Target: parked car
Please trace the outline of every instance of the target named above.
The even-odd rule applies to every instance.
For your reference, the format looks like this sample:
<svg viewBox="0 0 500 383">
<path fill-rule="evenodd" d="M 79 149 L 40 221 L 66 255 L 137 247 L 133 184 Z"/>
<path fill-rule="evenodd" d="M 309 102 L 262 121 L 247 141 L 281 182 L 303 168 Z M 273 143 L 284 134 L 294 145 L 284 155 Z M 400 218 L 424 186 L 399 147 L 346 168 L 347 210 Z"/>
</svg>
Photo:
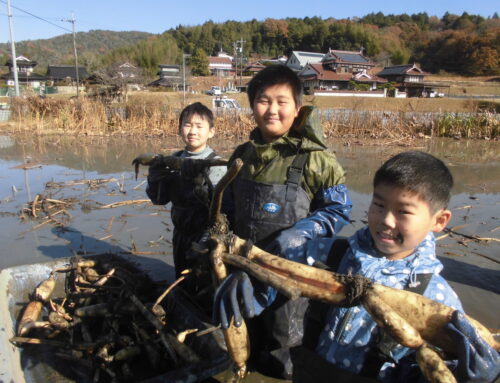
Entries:
<svg viewBox="0 0 500 383">
<path fill-rule="evenodd" d="M 212 105 L 213 107 L 216 111 L 221 110 L 231 110 L 235 111 L 241 109 L 241 107 L 239 103 L 234 99 L 228 98 L 225 96 L 221 97 L 217 97 L 212 100 Z"/>
<path fill-rule="evenodd" d="M 221 87 L 217 86 L 212 86 L 210 90 L 207 91 L 207 94 L 210 95 L 215 95 L 213 96 L 221 95 L 222 93 Z"/>
<path fill-rule="evenodd" d="M 441 93 L 433 90 L 428 93 L 428 97 L 433 98 L 439 98 L 444 97 L 444 93 Z"/>
</svg>

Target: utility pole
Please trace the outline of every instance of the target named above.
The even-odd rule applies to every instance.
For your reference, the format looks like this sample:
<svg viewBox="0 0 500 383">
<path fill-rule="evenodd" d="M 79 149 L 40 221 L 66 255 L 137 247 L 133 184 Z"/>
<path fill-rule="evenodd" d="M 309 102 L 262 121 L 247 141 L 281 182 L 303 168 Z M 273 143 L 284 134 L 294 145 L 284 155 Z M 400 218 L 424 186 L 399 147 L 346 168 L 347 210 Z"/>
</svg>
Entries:
<svg viewBox="0 0 500 383">
<path fill-rule="evenodd" d="M 186 101 L 186 77 L 185 62 L 185 58 L 190 56 L 192 55 L 183 53 L 182 57 L 183 73 L 183 105 L 185 105 Z"/>
<path fill-rule="evenodd" d="M 237 41 L 233 43 L 234 50 L 236 59 L 236 65 L 235 82 L 238 74 L 238 68 L 239 66 L 240 78 L 240 88 L 242 84 L 243 61 L 243 48 L 244 44 L 246 41 L 241 38 Z"/>
<path fill-rule="evenodd" d="M 18 97 L 20 96 L 18 76 L 17 63 L 14 38 L 12 19 L 12 15 L 10 3 L 10 0 L 7 0 L 8 15 L 9 21 L 10 39 L 11 43 L 11 47 L 12 65 L 15 87 L 15 96 Z"/>
<path fill-rule="evenodd" d="M 237 42 L 233 42 L 233 58 L 235 65 L 234 82 L 236 86 L 237 81 L 238 63 L 238 57 Z"/>
<path fill-rule="evenodd" d="M 243 63 L 243 48 L 244 44 L 246 41 L 241 38 L 240 37 L 239 44 L 240 62 L 240 88 L 242 85 L 242 81 Z"/>
<path fill-rule="evenodd" d="M 73 13 L 72 14 L 71 19 L 64 19 L 61 21 L 66 21 L 72 23 L 73 46 L 74 50 L 75 66 L 76 76 L 77 98 L 79 98 L 79 81 L 78 60 L 76 44 L 75 25 L 76 20 Z"/>
</svg>

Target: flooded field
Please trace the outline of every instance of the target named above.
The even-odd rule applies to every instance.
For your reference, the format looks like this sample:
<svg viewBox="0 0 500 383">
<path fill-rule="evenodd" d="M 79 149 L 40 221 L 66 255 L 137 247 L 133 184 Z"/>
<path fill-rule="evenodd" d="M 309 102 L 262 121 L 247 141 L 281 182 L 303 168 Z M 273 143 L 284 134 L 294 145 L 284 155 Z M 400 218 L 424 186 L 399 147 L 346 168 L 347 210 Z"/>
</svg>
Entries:
<svg viewBox="0 0 500 383">
<path fill-rule="evenodd" d="M 19 265 L 37 263 L 70 256 L 74 253 L 131 252 L 150 261 L 152 274 L 158 279 L 173 279 L 171 239 L 172 231 L 169 206 L 157 207 L 145 200 L 145 182 L 146 168 L 140 168 L 139 178 L 135 180 L 131 160 L 142 152 L 168 152 L 180 148 L 181 143 L 175 139 L 162 142 L 136 139 L 37 137 L 21 138 L 2 136 L 0 140 L 0 251 L 0 269 Z M 455 178 L 455 186 L 450 207 L 454 214 L 449 227 L 454 231 L 438 242 L 438 253 L 445 266 L 444 275 L 456 290 L 463 302 L 467 312 L 490 328 L 500 329 L 500 146 L 499 142 L 433 139 L 416 141 L 414 146 L 380 146 L 349 142 L 331 142 L 330 146 L 348 173 L 348 184 L 354 204 L 352 223 L 342 233 L 347 236 L 364 225 L 367 210 L 371 195 L 371 181 L 376 170 L 384 160 L 400 151 L 414 149 L 428 151 L 443 159 L 450 168 Z M 51 218 L 33 217 L 31 202 L 37 198 L 39 202 L 52 200 L 64 202 Z M 223 157 L 229 157 L 237 142 L 216 142 L 212 144 Z M 473 235 L 484 240 L 473 240 Z"/>
</svg>

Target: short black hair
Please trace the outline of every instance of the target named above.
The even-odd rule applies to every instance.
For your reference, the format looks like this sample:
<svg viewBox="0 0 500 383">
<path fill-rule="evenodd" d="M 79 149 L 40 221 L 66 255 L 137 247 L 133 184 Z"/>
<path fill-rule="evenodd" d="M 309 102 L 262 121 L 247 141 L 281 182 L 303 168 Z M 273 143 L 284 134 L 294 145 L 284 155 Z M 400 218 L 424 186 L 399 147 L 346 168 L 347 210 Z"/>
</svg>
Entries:
<svg viewBox="0 0 500 383">
<path fill-rule="evenodd" d="M 396 155 L 385 162 L 376 172 L 373 183 L 374 188 L 380 184 L 385 184 L 405 189 L 418 194 L 421 199 L 429 203 L 431 210 L 434 212 L 447 207 L 451 196 L 451 190 L 453 186 L 453 178 L 447 166 L 439 159 L 430 154 L 419 151 L 407 151 Z"/>
<path fill-rule="evenodd" d="M 278 64 L 280 65 L 272 65 L 263 69 L 254 76 L 249 83 L 247 91 L 250 107 L 253 108 L 254 100 L 260 93 L 270 86 L 286 84 L 290 86 L 293 94 L 296 106 L 302 105 L 302 85 L 300 80 L 296 73 L 287 66 Z"/>
<path fill-rule="evenodd" d="M 213 112 L 207 107 L 203 104 L 199 102 L 195 102 L 185 107 L 181 112 L 179 119 L 179 128 L 180 130 L 184 121 L 190 118 L 194 115 L 198 115 L 204 118 L 208 121 L 210 128 L 214 127 L 214 119 Z"/>
</svg>

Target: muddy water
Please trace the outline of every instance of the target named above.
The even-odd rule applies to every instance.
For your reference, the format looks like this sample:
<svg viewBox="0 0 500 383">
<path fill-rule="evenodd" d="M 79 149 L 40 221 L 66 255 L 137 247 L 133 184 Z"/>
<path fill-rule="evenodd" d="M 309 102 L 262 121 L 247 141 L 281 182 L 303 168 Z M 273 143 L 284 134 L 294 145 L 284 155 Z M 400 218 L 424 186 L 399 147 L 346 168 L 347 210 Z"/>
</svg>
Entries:
<svg viewBox="0 0 500 383">
<path fill-rule="evenodd" d="M 158 279 L 169 279 L 173 277 L 171 242 L 172 227 L 169 215 L 169 206 L 158 207 L 147 203 L 103 210 L 100 206 L 121 201 L 145 199 L 145 169 L 141 168 L 138 181 L 134 179 L 131 161 L 138 153 L 170 151 L 181 147 L 179 139 L 152 140 L 92 138 L 19 138 L 2 136 L 0 140 L 0 268 L 46 261 L 55 258 L 71 256 L 74 251 L 93 253 L 129 251 L 133 249 L 150 262 L 152 271 Z M 348 184 L 354 204 L 353 223 L 342 232 L 348 235 L 364 225 L 371 189 L 371 181 L 378 166 L 392 155 L 404 150 L 413 149 L 428 151 L 442 158 L 450 168 L 455 178 L 456 185 L 450 207 L 454 214 L 450 225 L 456 232 L 498 240 L 475 242 L 462 235 L 453 235 L 438 241 L 438 252 L 445 266 L 444 273 L 463 301 L 467 312 L 492 328 L 500 328 L 500 203 L 500 143 L 485 141 L 421 140 L 410 146 L 363 145 L 354 141 L 331 142 L 330 146 L 348 173 Z M 66 223 L 62 228 L 49 224 L 40 227 L 41 220 L 26 219 L 21 221 L 18 212 L 39 194 L 56 199 L 75 198 L 73 205 L 67 209 L 70 216 L 56 218 Z M 236 143 L 227 141 L 212 143 L 224 157 L 229 156 Z M 95 185 L 78 184 L 77 180 L 103 179 L 107 181 L 112 178 L 116 180 Z M 63 187 L 46 188 L 47 182 L 71 183 Z M 30 168 L 25 170 L 18 167 L 27 162 Z"/>
</svg>

